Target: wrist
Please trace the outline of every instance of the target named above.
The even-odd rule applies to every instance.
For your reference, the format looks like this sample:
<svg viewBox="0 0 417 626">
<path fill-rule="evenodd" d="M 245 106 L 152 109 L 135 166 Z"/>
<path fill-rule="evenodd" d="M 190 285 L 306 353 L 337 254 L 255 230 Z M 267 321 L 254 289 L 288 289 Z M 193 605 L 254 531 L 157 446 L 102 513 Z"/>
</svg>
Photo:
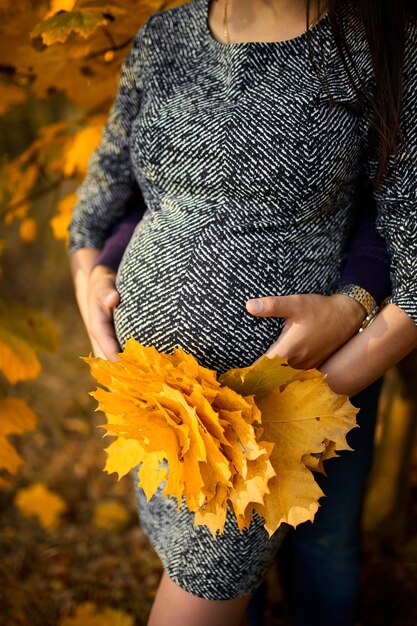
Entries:
<svg viewBox="0 0 417 626">
<path fill-rule="evenodd" d="M 330 297 L 335 303 L 338 318 L 346 329 L 347 333 L 351 336 L 356 333 L 363 323 L 367 314 L 366 311 L 361 303 L 345 294 L 339 293 L 333 293 Z"/>
<path fill-rule="evenodd" d="M 352 284 L 346 284 L 337 288 L 333 293 L 347 298 L 356 303 L 355 311 L 359 311 L 359 306 L 362 311 L 362 319 L 358 318 L 359 323 L 357 328 L 358 332 L 363 331 L 369 323 L 371 323 L 379 310 L 377 303 L 372 294 L 360 286 Z"/>
</svg>

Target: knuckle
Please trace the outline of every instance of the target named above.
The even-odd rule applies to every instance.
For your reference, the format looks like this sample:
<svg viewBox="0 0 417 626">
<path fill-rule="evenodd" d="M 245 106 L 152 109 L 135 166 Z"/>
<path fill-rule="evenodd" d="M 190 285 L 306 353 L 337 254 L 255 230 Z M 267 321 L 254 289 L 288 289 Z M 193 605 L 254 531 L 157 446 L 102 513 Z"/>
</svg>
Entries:
<svg viewBox="0 0 417 626">
<path fill-rule="evenodd" d="M 303 296 L 301 295 L 296 294 L 291 297 L 291 301 L 292 307 L 295 313 L 297 313 L 302 309 L 304 302 Z"/>
<path fill-rule="evenodd" d="M 278 314 L 279 312 L 280 306 L 279 301 L 279 297 L 275 296 L 267 296 L 269 297 L 265 298 L 264 304 L 265 308 L 265 313 L 270 314 Z"/>
</svg>

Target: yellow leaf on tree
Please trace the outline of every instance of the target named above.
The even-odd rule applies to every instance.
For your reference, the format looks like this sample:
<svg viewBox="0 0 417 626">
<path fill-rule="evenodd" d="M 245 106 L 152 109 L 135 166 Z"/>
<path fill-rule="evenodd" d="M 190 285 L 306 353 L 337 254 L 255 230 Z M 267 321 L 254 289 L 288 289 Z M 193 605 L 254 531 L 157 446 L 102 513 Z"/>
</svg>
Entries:
<svg viewBox="0 0 417 626">
<path fill-rule="evenodd" d="M 73 193 L 63 198 L 58 204 L 58 213 L 50 220 L 51 227 L 55 238 L 59 240 L 63 240 L 67 242 L 69 239 L 69 234 L 68 227 L 71 221 L 72 209 L 77 199 L 77 194 Z"/>
<path fill-rule="evenodd" d="M 36 3 L 15 2 L 3 0 L 0 46 L 0 56 L 3 65 L 14 68 L 14 76 L 30 85 L 28 92 L 40 98 L 48 97 L 51 91 L 62 91 L 80 107 L 91 112 L 108 108 L 114 94 L 119 67 L 138 28 L 155 12 L 185 2 L 167 2 L 163 0 L 116 0 L 104 5 L 93 2 L 79 2 L 72 6 L 71 0 L 54 0 L 51 4 L 51 9 L 39 25 L 39 19 L 43 9 Z M 115 51 L 114 64 L 103 63 L 103 54 L 110 49 Z M 42 44 L 30 40 L 30 34 L 37 27 L 35 38 L 42 38 Z M 102 13 L 113 17 L 105 20 Z M 65 43 L 49 44 L 64 39 Z M 106 28 L 98 27 L 102 21 Z"/>
<path fill-rule="evenodd" d="M 101 117 L 97 117 L 91 121 L 88 127 L 84 128 L 74 135 L 71 140 L 66 146 L 63 157 L 64 163 L 63 172 L 66 177 L 70 177 L 76 174 L 82 176 L 86 174 L 88 161 L 94 149 L 98 146 L 102 134 L 104 119 Z"/>
<path fill-rule="evenodd" d="M 20 456 L 7 438 L 8 435 L 22 434 L 26 432 L 34 430 L 36 425 L 36 416 L 32 409 L 29 407 L 24 399 L 13 397 L 0 398 L 0 469 L 5 470 L 11 474 L 15 474 L 23 462 Z"/>
<path fill-rule="evenodd" d="M 42 37 L 43 43 L 48 46 L 58 42 L 65 42 L 71 33 L 74 32 L 85 38 L 90 36 L 98 27 L 106 25 L 108 21 L 103 15 L 101 11 L 97 11 L 86 9 L 85 10 L 63 11 L 49 17 L 35 27 L 30 34 L 31 38 Z"/>
<path fill-rule="evenodd" d="M 111 530 L 117 530 L 125 526 L 129 519 L 129 513 L 125 507 L 117 500 L 111 499 L 96 504 L 94 510 L 93 523 L 96 527 Z"/>
<path fill-rule="evenodd" d="M 65 502 L 60 496 L 53 492 L 43 483 L 39 482 L 34 484 L 27 488 L 20 489 L 15 496 L 15 504 L 22 514 L 28 517 L 36 517 L 42 525 L 47 529 L 53 529 L 58 525 L 60 516 L 67 508 Z"/>
<path fill-rule="evenodd" d="M 73 617 L 65 617 L 60 620 L 59 626 L 134 626 L 135 620 L 131 615 L 119 610 L 109 608 L 99 609 L 92 603 L 87 602 L 78 606 Z"/>
<path fill-rule="evenodd" d="M 51 0 L 50 5 L 50 9 L 46 15 L 45 19 L 50 17 L 54 15 L 59 12 L 64 11 L 68 12 L 73 10 L 77 0 Z"/>
<path fill-rule="evenodd" d="M 37 234 L 37 226 L 36 222 L 34 218 L 24 218 L 20 224 L 19 233 L 21 240 L 28 243 L 31 242 L 36 238 Z"/>
<path fill-rule="evenodd" d="M 13 383 L 34 378 L 39 374 L 41 367 L 35 352 L 40 351 L 51 352 L 56 348 L 58 337 L 56 328 L 52 321 L 47 319 L 41 312 L 21 305 L 6 303 L 2 302 L 0 306 L 0 369 L 5 375 L 9 382 Z"/>
<path fill-rule="evenodd" d="M 19 161 L 9 163 L 6 169 L 8 176 L 8 186 L 11 192 L 10 208 L 5 212 L 4 220 L 6 224 L 10 224 L 15 218 L 22 219 L 26 217 L 30 203 L 28 197 L 31 190 L 39 174 L 39 167 L 35 164 L 31 164 L 22 170 L 19 166 Z"/>
</svg>

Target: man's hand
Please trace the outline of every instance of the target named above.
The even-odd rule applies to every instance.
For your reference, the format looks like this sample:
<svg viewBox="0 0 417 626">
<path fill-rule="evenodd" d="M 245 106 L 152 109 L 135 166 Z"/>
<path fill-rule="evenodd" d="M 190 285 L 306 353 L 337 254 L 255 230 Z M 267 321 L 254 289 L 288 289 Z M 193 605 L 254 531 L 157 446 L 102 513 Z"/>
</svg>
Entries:
<svg viewBox="0 0 417 626">
<path fill-rule="evenodd" d="M 249 300 L 246 304 L 248 312 L 259 317 L 278 317 L 285 318 L 284 328 L 277 340 L 267 350 L 266 355 L 271 358 L 276 355 L 287 358 L 291 366 L 300 369 L 307 369 L 317 367 L 326 360 L 341 346 L 357 332 L 366 315 L 365 308 L 351 297 L 340 294 L 325 296 L 314 294 L 302 294 L 285 296 L 271 296 Z"/>
<path fill-rule="evenodd" d="M 120 298 L 115 286 L 115 279 L 116 275 L 114 271 L 102 265 L 96 265 L 91 272 L 88 280 L 87 289 L 87 313 L 88 317 L 87 328 L 94 350 L 95 355 L 104 358 L 112 360 L 117 360 L 116 354 L 121 351 L 115 333 L 113 321 L 113 309 L 119 302 Z"/>
</svg>

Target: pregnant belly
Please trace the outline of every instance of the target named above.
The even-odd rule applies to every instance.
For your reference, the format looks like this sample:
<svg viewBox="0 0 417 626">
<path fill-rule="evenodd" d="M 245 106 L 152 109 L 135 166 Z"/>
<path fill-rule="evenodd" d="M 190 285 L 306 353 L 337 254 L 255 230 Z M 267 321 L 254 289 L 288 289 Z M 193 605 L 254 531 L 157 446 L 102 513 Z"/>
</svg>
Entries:
<svg viewBox="0 0 417 626">
<path fill-rule="evenodd" d="M 255 318 L 246 311 L 245 302 L 250 298 L 271 294 L 285 293 L 283 277 L 284 260 L 272 238 L 266 241 L 252 231 L 244 233 L 235 229 L 217 228 L 211 224 L 192 232 L 192 236 L 165 238 L 160 229 L 141 229 L 134 236 L 125 254 L 116 282 L 120 295 L 120 303 L 115 310 L 114 318 L 117 337 L 121 346 L 132 335 L 143 344 L 156 346 L 159 350 L 169 352 L 176 345 L 195 355 L 201 364 L 221 372 L 229 368 L 249 365 L 264 352 L 277 337 L 282 327 L 282 320 Z"/>
<path fill-rule="evenodd" d="M 156 346 L 158 350 L 170 352 L 176 345 L 193 354 L 202 364 L 222 372 L 231 367 L 241 367 L 249 365 L 266 351 L 282 330 L 283 320 L 276 318 L 255 318 L 246 311 L 245 304 L 249 298 L 307 292 L 326 293 L 337 272 L 339 246 L 323 231 L 313 238 L 308 230 L 305 237 L 299 227 L 292 239 L 289 233 L 268 222 L 232 224 L 222 223 L 193 214 L 172 223 L 161 218 L 145 220 L 137 229 L 126 251 L 116 280 L 121 302 L 115 311 L 115 328 L 121 347 L 131 334 L 143 344 Z"/>
</svg>

